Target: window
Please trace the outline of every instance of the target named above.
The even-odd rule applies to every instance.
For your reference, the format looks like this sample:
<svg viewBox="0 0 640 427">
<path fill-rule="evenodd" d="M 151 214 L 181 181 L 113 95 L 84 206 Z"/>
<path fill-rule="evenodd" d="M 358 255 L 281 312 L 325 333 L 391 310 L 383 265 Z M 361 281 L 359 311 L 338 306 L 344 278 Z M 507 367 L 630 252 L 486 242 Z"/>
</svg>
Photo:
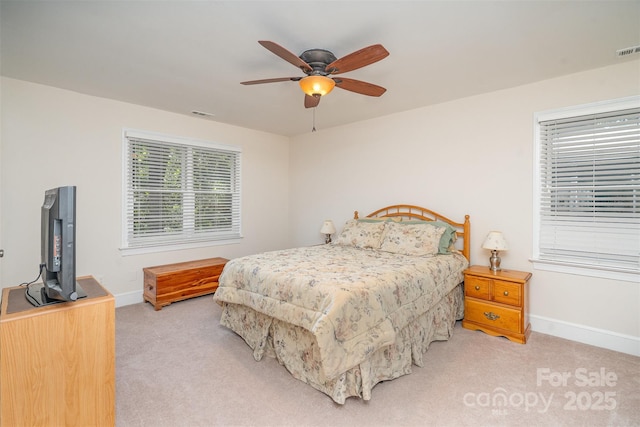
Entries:
<svg viewBox="0 0 640 427">
<path fill-rule="evenodd" d="M 640 96 L 622 100 L 545 113 L 536 114 L 536 150 L 534 263 L 537 268 L 625 280 L 637 281 L 640 273 Z"/>
<path fill-rule="evenodd" d="M 241 152 L 239 148 L 211 143 L 129 130 L 124 132 L 124 176 L 123 249 L 174 249 L 176 245 L 199 246 L 240 238 L 240 162 Z"/>
</svg>

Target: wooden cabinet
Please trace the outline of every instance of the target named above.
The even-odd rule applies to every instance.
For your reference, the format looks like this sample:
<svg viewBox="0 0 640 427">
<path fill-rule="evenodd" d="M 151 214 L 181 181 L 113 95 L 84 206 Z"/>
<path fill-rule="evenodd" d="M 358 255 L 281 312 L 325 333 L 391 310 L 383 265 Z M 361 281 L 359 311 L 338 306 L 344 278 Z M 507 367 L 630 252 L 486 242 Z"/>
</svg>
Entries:
<svg viewBox="0 0 640 427">
<path fill-rule="evenodd" d="M 74 301 L 33 308 L 26 299 L 24 287 L 3 288 L 0 313 L 0 426 L 115 426 L 115 298 L 92 277 L 83 277 L 78 280 L 88 297 Z"/>
<path fill-rule="evenodd" d="M 159 310 L 163 307 L 177 301 L 213 293 L 217 289 L 219 277 L 228 259 L 222 258 L 211 258 L 207 259 L 144 268 L 144 300 L 154 305 L 155 310 Z"/>
<path fill-rule="evenodd" d="M 464 284 L 465 294 L 465 314 L 462 324 L 464 328 L 483 331 L 493 336 L 504 336 L 513 341 L 525 344 L 531 332 L 528 314 L 528 290 L 531 273 L 512 270 L 503 270 L 496 272 L 492 272 L 489 267 L 479 266 L 472 266 L 464 272 L 465 276 Z"/>
</svg>

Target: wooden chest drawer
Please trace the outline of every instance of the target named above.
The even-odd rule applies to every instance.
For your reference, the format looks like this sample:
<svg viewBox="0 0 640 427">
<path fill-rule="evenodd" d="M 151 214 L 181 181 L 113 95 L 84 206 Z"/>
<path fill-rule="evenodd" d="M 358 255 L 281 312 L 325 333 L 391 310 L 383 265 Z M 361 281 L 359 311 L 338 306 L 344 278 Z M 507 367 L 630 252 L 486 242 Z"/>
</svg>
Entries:
<svg viewBox="0 0 640 427">
<path fill-rule="evenodd" d="M 465 308 L 465 319 L 478 324 L 487 326 L 491 328 L 497 328 L 516 333 L 522 333 L 521 326 L 521 314 L 520 310 L 498 306 L 494 304 L 490 304 L 477 301 L 467 301 Z"/>
<path fill-rule="evenodd" d="M 223 258 L 211 258 L 207 259 L 144 268 L 144 299 L 154 305 L 155 310 L 159 310 L 163 307 L 177 301 L 213 293 L 217 289 L 219 276 L 228 260 Z"/>
</svg>

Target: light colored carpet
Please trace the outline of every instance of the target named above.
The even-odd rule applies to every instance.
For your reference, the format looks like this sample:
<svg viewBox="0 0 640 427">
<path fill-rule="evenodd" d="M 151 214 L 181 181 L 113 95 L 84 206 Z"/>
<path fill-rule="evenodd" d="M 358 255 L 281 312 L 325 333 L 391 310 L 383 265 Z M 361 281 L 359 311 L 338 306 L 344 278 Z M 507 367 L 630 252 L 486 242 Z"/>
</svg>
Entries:
<svg viewBox="0 0 640 427">
<path fill-rule="evenodd" d="M 520 426 L 542 425 L 575 426 L 640 426 L 640 358 L 533 332 L 527 345 L 515 344 L 505 339 L 463 329 L 458 322 L 452 340 L 432 343 L 427 355 L 425 368 L 414 367 L 412 374 L 376 386 L 369 402 L 350 397 L 344 405 L 335 404 L 330 398 L 291 376 L 278 362 L 270 358 L 255 362 L 252 352 L 242 339 L 219 324 L 220 310 L 210 295 L 169 305 L 156 313 L 150 304 L 136 304 L 116 309 L 116 426 L 424 426 Z"/>
</svg>

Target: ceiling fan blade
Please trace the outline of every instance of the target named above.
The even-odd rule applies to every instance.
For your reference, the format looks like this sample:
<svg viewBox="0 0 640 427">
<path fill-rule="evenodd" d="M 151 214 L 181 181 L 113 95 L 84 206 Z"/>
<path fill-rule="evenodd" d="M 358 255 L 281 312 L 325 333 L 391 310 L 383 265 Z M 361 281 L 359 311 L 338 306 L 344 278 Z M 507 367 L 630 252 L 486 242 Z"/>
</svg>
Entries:
<svg viewBox="0 0 640 427">
<path fill-rule="evenodd" d="M 287 81 L 297 81 L 301 80 L 302 77 L 283 77 L 281 78 L 277 78 L 265 79 L 249 81 L 241 82 L 241 84 L 246 85 L 250 85 L 268 83 Z"/>
<path fill-rule="evenodd" d="M 273 42 L 269 41 L 259 41 L 260 44 L 267 49 L 284 60 L 305 71 L 312 71 L 312 67 L 293 53 L 289 51 L 281 46 Z"/>
<path fill-rule="evenodd" d="M 364 48 L 338 59 L 326 66 L 325 71 L 331 74 L 338 74 L 358 69 L 381 60 L 388 56 L 389 52 L 380 44 L 376 44 Z"/>
<path fill-rule="evenodd" d="M 341 78 L 334 78 L 337 87 L 346 90 L 365 95 L 378 97 L 385 93 L 386 89 L 380 86 L 369 83 L 362 81 L 339 77 Z"/>
<path fill-rule="evenodd" d="M 304 102 L 305 109 L 306 108 L 312 108 L 317 107 L 320 101 L 321 96 L 313 96 L 305 95 Z"/>
</svg>

